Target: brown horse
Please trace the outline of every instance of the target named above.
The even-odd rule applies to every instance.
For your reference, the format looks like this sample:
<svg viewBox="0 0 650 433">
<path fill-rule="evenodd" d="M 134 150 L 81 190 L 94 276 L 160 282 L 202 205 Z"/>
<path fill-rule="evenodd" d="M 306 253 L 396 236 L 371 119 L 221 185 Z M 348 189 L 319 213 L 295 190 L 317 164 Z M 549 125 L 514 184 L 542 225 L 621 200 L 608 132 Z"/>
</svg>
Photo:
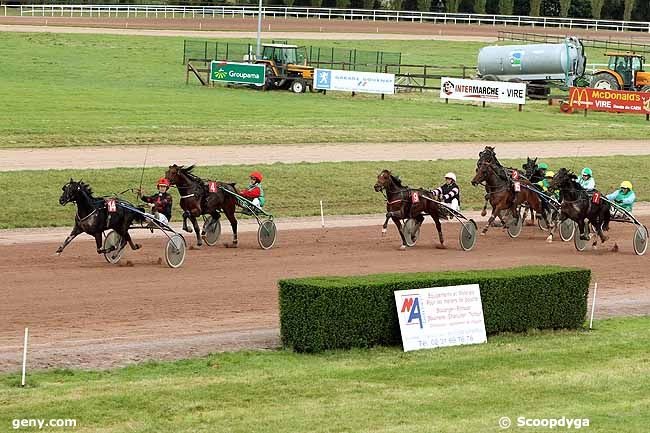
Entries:
<svg viewBox="0 0 650 433">
<path fill-rule="evenodd" d="M 194 166 L 185 167 L 174 164 L 169 167 L 165 175 L 172 185 L 176 185 L 181 197 L 180 204 L 183 211 L 183 230 L 191 234 L 192 229 L 187 226 L 187 220 L 190 220 L 196 234 L 198 247 L 202 245 L 201 235 L 205 235 L 205 229 L 200 233 L 196 217 L 208 214 L 212 216 L 212 224 L 216 224 L 220 217 L 220 212 L 224 212 L 230 223 L 233 233 L 233 247 L 237 246 L 238 242 L 237 235 L 237 221 L 235 216 L 236 198 L 223 189 L 236 193 L 234 184 L 219 182 L 213 182 L 214 191 L 210 191 L 209 185 L 196 175 L 192 173 Z"/>
<path fill-rule="evenodd" d="M 510 173 L 502 166 L 491 162 L 483 161 L 479 161 L 475 176 L 470 182 L 475 186 L 484 182 L 488 199 L 492 207 L 492 213 L 487 224 L 480 234 L 484 235 L 497 216 L 501 216 L 509 210 L 513 218 L 512 224 L 517 224 L 520 217 L 518 208 L 522 203 L 526 203 L 543 218 L 548 222 L 544 208 L 544 204 L 536 192 L 533 191 L 534 187 L 530 182 L 524 179 L 518 181 L 520 186 L 520 191 L 515 191 L 514 182 Z"/>
<path fill-rule="evenodd" d="M 388 170 L 383 170 L 378 176 L 374 188 L 375 192 L 385 191 L 387 203 L 387 208 L 386 221 L 383 227 L 385 231 L 388 219 L 392 219 L 398 229 L 402 242 L 400 249 L 406 249 L 407 243 L 402 228 L 401 220 L 404 219 L 414 218 L 417 223 L 417 227 L 413 232 L 411 241 L 415 241 L 421 225 L 424 220 L 424 214 L 430 215 L 434 221 L 439 235 L 440 243 L 440 247 L 444 248 L 444 241 L 440 221 L 440 214 L 437 204 L 432 199 L 432 194 L 428 191 L 420 189 L 413 189 L 402 184 L 400 179 L 395 176 Z M 417 201 L 412 201 L 415 196 Z"/>
</svg>

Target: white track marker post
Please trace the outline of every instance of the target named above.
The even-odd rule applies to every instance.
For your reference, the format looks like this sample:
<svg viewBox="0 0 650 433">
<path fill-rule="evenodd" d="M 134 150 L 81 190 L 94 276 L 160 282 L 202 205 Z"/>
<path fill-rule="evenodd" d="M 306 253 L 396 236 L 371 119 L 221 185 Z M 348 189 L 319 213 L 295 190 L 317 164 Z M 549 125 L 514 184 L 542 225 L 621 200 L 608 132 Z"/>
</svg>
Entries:
<svg viewBox="0 0 650 433">
<path fill-rule="evenodd" d="M 321 220 L 321 225 L 323 229 L 325 226 L 324 216 L 323 207 L 323 202 L 324 201 L 320 200 L 320 204 Z"/>
<path fill-rule="evenodd" d="M 27 353 L 28 339 L 28 335 L 29 333 L 28 328 L 25 328 L 24 341 L 23 357 L 22 370 L 22 375 L 21 386 L 24 387 L 26 382 L 26 371 Z"/>
<path fill-rule="evenodd" d="M 593 321 L 595 309 L 596 301 L 597 283 L 595 283 L 594 288 L 593 298 L 592 303 L 592 307 L 591 311 L 589 328 L 590 330 L 593 329 Z"/>
</svg>

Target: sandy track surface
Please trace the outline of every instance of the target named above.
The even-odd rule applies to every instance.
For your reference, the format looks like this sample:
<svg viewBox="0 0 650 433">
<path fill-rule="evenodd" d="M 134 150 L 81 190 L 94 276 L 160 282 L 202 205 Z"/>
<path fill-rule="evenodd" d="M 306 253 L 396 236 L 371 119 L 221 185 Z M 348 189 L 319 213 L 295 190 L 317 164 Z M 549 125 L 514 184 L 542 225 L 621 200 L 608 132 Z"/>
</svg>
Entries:
<svg viewBox="0 0 650 433">
<path fill-rule="evenodd" d="M 551 28 L 479 25 L 421 23 L 414 21 L 389 22 L 379 21 L 308 19 L 288 18 L 263 18 L 263 32 L 353 33 L 382 34 L 381 39 L 386 38 L 388 34 L 440 36 L 455 36 L 472 40 L 476 37 L 496 38 L 500 30 L 547 34 L 586 36 L 619 40 L 650 41 L 650 34 L 639 32 L 622 32 Z M 9 25 L 58 26 L 108 28 L 188 30 L 198 31 L 198 37 L 208 37 L 207 31 L 255 31 L 257 27 L 257 19 L 236 17 L 226 18 L 204 18 L 198 15 L 193 18 L 163 18 L 161 14 L 158 19 L 150 15 L 149 18 L 81 17 L 42 16 L 28 17 L 0 17 L 0 24 Z M 185 33 L 175 36 L 189 36 Z M 291 38 L 300 38 L 296 34 Z M 104 32 L 100 28 L 99 33 Z"/>
<path fill-rule="evenodd" d="M 258 249 L 253 232 L 241 233 L 240 248 L 208 247 L 190 249 L 183 268 L 172 270 L 161 264 L 163 240 L 137 234 L 145 248 L 136 252 L 127 251 L 121 266 L 111 266 L 94 252 L 94 243 L 87 238 L 73 242 L 61 257 L 52 255 L 58 243 L 51 242 L 29 243 L 0 247 L 2 283 L 0 291 L 0 371 L 15 371 L 20 364 L 22 329 L 29 325 L 31 334 L 30 365 L 34 368 L 65 367 L 106 368 L 151 359 L 177 359 L 221 350 L 275 347 L 278 343 L 277 279 L 313 275 L 346 275 L 385 272 L 404 272 L 467 269 L 482 269 L 535 264 L 556 264 L 581 266 L 593 269 L 595 281 L 599 282 L 598 316 L 650 314 L 650 278 L 645 269 L 648 258 L 635 256 L 631 248 L 632 226 L 625 224 L 612 224 L 610 238 L 618 240 L 620 251 L 616 253 L 603 249 L 578 254 L 571 243 L 544 243 L 545 234 L 535 227 L 526 227 L 520 238 L 512 240 L 499 228 L 478 239 L 475 251 L 463 253 L 458 246 L 458 224 L 443 224 L 449 250 L 438 250 L 432 246 L 433 224 L 423 226 L 422 238 L 416 247 L 403 252 L 398 250 L 399 240 L 394 226 L 384 238 L 380 232 L 381 218 L 374 226 L 280 231 L 277 245 L 269 251 Z M 229 230 L 224 229 L 224 240 L 230 240 Z"/>
<path fill-rule="evenodd" d="M 75 34 L 105 34 L 118 35 L 184 37 L 209 38 L 225 38 L 246 39 L 255 38 L 257 33 L 249 31 L 178 30 L 124 28 L 84 27 L 52 26 L 52 23 L 44 25 L 0 25 L 0 32 L 58 33 Z M 262 34 L 263 38 L 285 39 L 328 40 L 432 40 L 455 41 L 488 42 L 493 42 L 498 39 L 493 36 L 459 35 L 429 34 L 374 33 L 325 32 L 316 30 L 307 32 L 273 31 L 269 25 Z"/>
<path fill-rule="evenodd" d="M 223 165 L 242 164 L 341 161 L 376 161 L 455 159 L 475 158 L 486 143 L 422 143 L 373 143 L 270 145 L 228 145 L 208 147 L 184 146 L 155 146 L 156 151 L 148 153 L 147 166 L 167 166 L 172 161 L 178 164 Z M 146 153 L 146 146 L 103 146 L 99 147 L 69 148 L 0 149 L 0 165 L 6 171 L 46 169 L 75 169 L 129 167 L 141 167 Z M 613 141 L 565 142 L 552 141 L 546 142 L 500 142 L 488 144 L 496 146 L 500 158 L 524 158 L 532 153 L 539 157 L 558 157 L 577 154 L 581 157 L 615 155 L 650 155 L 650 147 L 647 140 L 611 140 Z"/>
</svg>

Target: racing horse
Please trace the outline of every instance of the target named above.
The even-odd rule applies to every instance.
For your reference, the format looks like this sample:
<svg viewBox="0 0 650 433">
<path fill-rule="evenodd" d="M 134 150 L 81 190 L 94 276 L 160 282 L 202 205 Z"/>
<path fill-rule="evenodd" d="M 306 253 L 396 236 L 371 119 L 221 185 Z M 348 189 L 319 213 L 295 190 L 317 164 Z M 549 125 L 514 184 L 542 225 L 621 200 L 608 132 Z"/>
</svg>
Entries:
<svg viewBox="0 0 650 433">
<path fill-rule="evenodd" d="M 532 210 L 538 212 L 549 225 L 546 213 L 544 210 L 544 203 L 535 191 L 533 191 L 534 187 L 530 182 L 524 179 L 519 181 L 520 187 L 520 191 L 515 191 L 514 182 L 509 171 L 498 163 L 483 161 L 478 164 L 475 175 L 471 182 L 473 186 L 484 183 L 488 199 L 492 207 L 492 213 L 487 224 L 481 232 L 482 236 L 486 234 L 490 226 L 498 216 L 502 215 L 504 211 L 510 211 L 513 218 L 512 223 L 517 224 L 520 217 L 517 208 L 523 203 L 528 203 Z"/>
<path fill-rule="evenodd" d="M 392 174 L 389 170 L 383 170 L 378 176 L 374 188 L 375 192 L 385 191 L 387 203 L 387 212 L 385 221 L 382 232 L 385 233 L 387 225 L 389 219 L 392 219 L 398 229 L 402 242 L 400 249 L 406 249 L 407 243 L 402 228 L 401 219 L 415 218 L 417 226 L 412 235 L 414 241 L 417 237 L 417 234 L 424 219 L 423 213 L 431 216 L 434 221 L 438 232 L 440 243 L 439 248 L 445 248 L 440 219 L 441 216 L 437 204 L 433 201 L 431 192 L 421 189 L 414 189 L 407 186 L 403 185 L 400 179 Z"/>
<path fill-rule="evenodd" d="M 103 249 L 102 245 L 103 241 L 102 236 L 104 231 L 111 229 L 120 234 L 121 240 L 120 250 L 128 242 L 133 251 L 139 249 L 141 245 L 133 243 L 128 231 L 133 222 L 144 222 L 143 215 L 118 205 L 114 202 L 110 204 L 106 199 L 94 197 L 91 187 L 83 182 L 71 180 L 62 187 L 63 192 L 59 199 L 59 203 L 63 206 L 71 202 L 76 204 L 77 210 L 75 217 L 75 224 L 70 234 L 58 248 L 55 254 L 60 255 L 68 244 L 77 236 L 82 233 L 86 233 L 94 237 L 96 242 L 96 249 L 98 254 L 109 253 L 119 247 L 115 246 L 108 250 Z M 144 213 L 144 208 L 137 209 Z"/>
<path fill-rule="evenodd" d="M 224 188 L 237 194 L 234 184 L 221 182 L 212 182 L 213 191 L 210 191 L 211 186 L 193 173 L 194 165 L 186 167 L 174 164 L 168 167 L 165 176 L 171 184 L 176 186 L 181 197 L 180 205 L 183 210 L 183 230 L 192 234 L 192 228 L 187 226 L 187 220 L 191 222 L 196 235 L 198 247 L 202 245 L 202 238 L 206 231 L 200 231 L 198 226 L 197 217 L 208 214 L 212 217 L 211 224 L 216 224 L 223 211 L 230 222 L 233 234 L 233 241 L 232 246 L 236 247 L 238 243 L 237 227 L 238 223 L 235 216 L 236 202 L 235 196 L 224 191 Z"/>
<path fill-rule="evenodd" d="M 527 156 L 527 161 L 522 167 L 523 172 L 520 171 L 520 175 L 531 182 L 536 189 L 541 191 L 541 189 L 537 184 L 544 179 L 544 176 L 539 168 L 537 164 L 537 157 L 533 159 Z M 532 226 L 535 224 L 535 213 L 531 211 L 530 221 L 529 225 Z M 529 209 L 527 207 L 524 212 L 524 221 Z"/>
<path fill-rule="evenodd" d="M 589 235 L 585 229 L 585 221 L 588 220 L 590 224 L 594 227 L 603 244 L 609 238 L 603 233 L 609 229 L 610 213 L 610 203 L 606 200 L 600 200 L 600 193 L 596 190 L 592 195 L 577 183 L 577 175 L 565 168 L 561 168 L 555 175 L 551 182 L 550 189 L 552 191 L 559 190 L 561 203 L 559 224 L 568 218 L 574 221 L 578 224 L 581 240 L 590 240 Z M 593 246 L 596 246 L 598 239 L 594 240 Z"/>
</svg>

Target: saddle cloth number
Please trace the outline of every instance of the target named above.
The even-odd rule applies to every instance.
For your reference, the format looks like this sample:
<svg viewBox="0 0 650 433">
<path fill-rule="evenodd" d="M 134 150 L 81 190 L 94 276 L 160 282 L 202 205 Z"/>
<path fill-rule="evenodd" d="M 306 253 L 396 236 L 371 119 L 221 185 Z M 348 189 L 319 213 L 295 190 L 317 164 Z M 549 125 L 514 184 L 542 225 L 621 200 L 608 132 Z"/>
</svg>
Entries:
<svg viewBox="0 0 650 433">
<path fill-rule="evenodd" d="M 415 203 L 419 203 L 419 196 L 418 192 L 413 192 L 412 195 L 412 202 Z"/>
<path fill-rule="evenodd" d="M 521 187 L 520 182 L 514 182 L 514 188 L 515 192 L 519 192 L 521 191 Z"/>
<path fill-rule="evenodd" d="M 512 178 L 516 180 L 517 179 L 519 178 L 519 173 L 515 170 L 513 170 L 512 173 Z"/>
<path fill-rule="evenodd" d="M 599 204 L 601 199 L 601 194 L 598 192 L 596 192 L 593 194 L 592 201 L 594 204 Z"/>
<path fill-rule="evenodd" d="M 216 193 L 217 191 L 217 182 L 213 181 L 209 181 L 208 184 L 209 188 L 209 192 L 212 193 Z"/>
<path fill-rule="evenodd" d="M 108 199 L 107 198 L 106 203 L 108 210 L 109 213 L 115 213 L 117 210 L 116 200 L 114 199 Z"/>
</svg>

